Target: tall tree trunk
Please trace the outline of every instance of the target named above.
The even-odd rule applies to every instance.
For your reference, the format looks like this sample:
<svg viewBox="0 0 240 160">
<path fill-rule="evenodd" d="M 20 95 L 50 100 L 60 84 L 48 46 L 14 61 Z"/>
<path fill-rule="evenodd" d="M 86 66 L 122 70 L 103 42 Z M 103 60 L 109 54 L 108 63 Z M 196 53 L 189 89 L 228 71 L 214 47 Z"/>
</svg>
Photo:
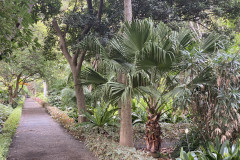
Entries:
<svg viewBox="0 0 240 160">
<path fill-rule="evenodd" d="M 120 137 L 120 145 L 123 146 L 133 147 L 134 146 L 133 139 L 133 132 L 132 123 L 131 106 L 131 97 L 129 97 L 125 105 L 126 106 L 122 106 L 121 111 L 121 120 Z M 124 104 L 123 102 L 122 104 Z"/>
<path fill-rule="evenodd" d="M 125 21 L 131 22 L 132 20 L 132 5 L 131 0 L 124 0 L 124 15 Z"/>
<path fill-rule="evenodd" d="M 86 118 L 82 116 L 82 110 L 86 111 L 85 97 L 84 94 L 83 89 L 81 83 L 81 81 L 79 79 L 78 72 L 76 70 L 72 70 L 74 82 L 74 87 L 76 96 L 78 111 L 79 115 L 78 118 L 78 122 L 81 123 L 86 121 Z"/>
<path fill-rule="evenodd" d="M 119 142 L 121 146 L 125 146 L 132 147 L 134 146 L 133 139 L 133 131 L 132 124 L 131 107 L 131 96 L 129 96 L 128 98 L 127 96 L 127 101 L 125 104 L 120 102 L 119 104 L 123 106 L 121 106 L 121 115 L 120 132 L 120 142 Z M 131 0 L 124 0 L 124 13 L 125 21 L 131 22 L 132 20 L 132 7 Z M 121 83 L 125 83 L 126 84 L 128 83 L 126 77 L 126 75 L 120 73 L 119 78 L 121 77 L 122 79 Z"/>
</svg>

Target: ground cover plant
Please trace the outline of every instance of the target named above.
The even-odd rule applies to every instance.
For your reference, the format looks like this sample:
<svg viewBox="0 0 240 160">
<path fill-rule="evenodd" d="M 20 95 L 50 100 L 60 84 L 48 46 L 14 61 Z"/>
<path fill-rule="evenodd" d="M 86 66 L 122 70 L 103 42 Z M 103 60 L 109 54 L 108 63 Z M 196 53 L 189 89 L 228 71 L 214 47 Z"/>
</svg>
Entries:
<svg viewBox="0 0 240 160">
<path fill-rule="evenodd" d="M 24 102 L 24 98 L 19 101 L 17 108 L 15 108 L 5 122 L 3 126 L 2 131 L 0 135 L 0 158 L 4 160 L 8 157 L 7 156 L 12 139 L 15 133 L 18 126 L 19 121 L 20 121 L 22 109 Z"/>
</svg>

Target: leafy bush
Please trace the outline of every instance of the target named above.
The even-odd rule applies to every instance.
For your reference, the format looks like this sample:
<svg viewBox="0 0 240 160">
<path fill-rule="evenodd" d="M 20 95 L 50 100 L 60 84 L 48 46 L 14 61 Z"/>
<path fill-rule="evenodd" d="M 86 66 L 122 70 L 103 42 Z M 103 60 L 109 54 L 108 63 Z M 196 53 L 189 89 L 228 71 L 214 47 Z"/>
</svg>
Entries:
<svg viewBox="0 0 240 160">
<path fill-rule="evenodd" d="M 82 123 L 80 124 L 83 125 L 90 125 L 92 127 L 102 127 L 106 125 L 116 125 L 116 122 L 114 120 L 114 113 L 119 109 L 117 108 L 112 108 L 108 107 L 111 105 L 107 105 L 104 103 L 97 105 L 97 107 L 92 110 L 91 110 L 88 112 L 82 111 L 84 116 L 90 121 Z"/>
<path fill-rule="evenodd" d="M 73 89 L 69 88 L 64 88 L 61 92 L 61 104 L 59 108 L 62 110 L 69 110 L 73 108 L 77 108 L 76 101 L 75 91 Z"/>
<path fill-rule="evenodd" d="M 186 153 L 182 147 L 180 154 L 180 158 L 176 159 L 179 160 L 239 160 L 240 158 L 240 146 L 239 141 L 231 146 L 230 145 L 228 140 L 224 141 L 221 145 L 221 143 L 218 137 L 216 139 L 215 145 L 211 142 L 209 142 L 208 146 L 205 150 L 202 146 L 201 149 L 201 151 L 194 151 Z"/>
<path fill-rule="evenodd" d="M 192 151 L 196 150 L 202 146 L 206 147 L 205 144 L 205 143 L 202 137 L 201 138 L 201 134 L 199 134 L 199 130 L 195 129 L 196 128 L 191 128 L 188 134 L 187 135 L 185 134 L 182 135 L 173 153 L 172 154 L 173 157 L 178 157 L 180 153 L 180 150 L 183 149 L 183 151 L 189 152 Z"/>
<path fill-rule="evenodd" d="M 24 99 L 20 101 L 17 108 L 15 108 L 4 124 L 2 131 L 2 134 L 0 134 L 0 159 L 5 160 L 9 150 L 10 144 L 15 133 L 19 122 L 21 117 L 22 109 L 22 107 L 24 103 Z"/>
<path fill-rule="evenodd" d="M 58 107 L 61 105 L 61 98 L 60 93 L 54 90 L 50 91 L 49 92 L 48 101 L 50 104 L 50 105 Z"/>
<path fill-rule="evenodd" d="M 7 104 L 8 102 L 8 95 L 7 97 L 8 93 L 7 89 L 1 87 L 1 82 L 0 85 L 0 103 Z"/>
<path fill-rule="evenodd" d="M 56 120 L 63 126 L 67 129 L 68 129 L 73 126 L 75 121 L 74 119 L 69 117 L 67 113 L 67 112 L 62 111 L 56 107 L 48 106 L 46 106 L 47 111 L 49 112 L 52 117 Z"/>
<path fill-rule="evenodd" d="M 233 54 L 221 53 L 222 51 L 215 50 L 217 51 L 211 54 L 207 53 L 201 53 L 189 54 L 189 62 L 184 62 L 189 65 L 184 73 L 185 80 L 186 84 L 174 105 L 178 106 L 186 107 L 191 114 L 192 121 L 198 128 L 202 136 L 205 141 L 212 140 L 217 136 L 221 137 L 222 142 L 227 139 L 233 142 L 237 137 L 239 133 L 240 125 L 240 115 L 236 112 L 239 108 L 240 96 L 240 89 L 239 91 L 240 83 L 240 62 L 239 64 L 240 59 L 239 55 Z M 191 82 L 187 82 L 190 77 L 194 78 Z M 192 72 L 187 73 L 190 69 Z"/>
<path fill-rule="evenodd" d="M 136 123 L 140 123 L 145 124 L 147 121 L 147 106 L 146 102 L 143 102 L 145 101 L 141 98 L 138 103 L 135 99 L 133 100 L 132 101 L 132 106 L 133 110 L 132 115 L 133 125 L 138 124 Z"/>
<path fill-rule="evenodd" d="M 2 126 L 4 121 L 6 121 L 6 120 L 13 110 L 11 106 L 7 106 L 2 104 L 0 104 L 0 129 L 1 127 Z"/>
</svg>

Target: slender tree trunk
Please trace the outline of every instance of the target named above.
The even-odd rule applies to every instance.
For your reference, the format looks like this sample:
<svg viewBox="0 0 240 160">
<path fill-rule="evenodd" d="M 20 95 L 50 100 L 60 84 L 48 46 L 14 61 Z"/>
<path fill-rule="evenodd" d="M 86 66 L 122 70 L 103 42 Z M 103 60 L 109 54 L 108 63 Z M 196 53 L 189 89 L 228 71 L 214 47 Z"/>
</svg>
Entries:
<svg viewBox="0 0 240 160">
<path fill-rule="evenodd" d="M 84 51 L 83 50 L 80 54 L 80 51 L 76 51 L 76 53 L 71 56 L 68 50 L 67 44 L 66 41 L 65 36 L 59 27 L 59 26 L 56 20 L 54 19 L 52 22 L 52 24 L 60 39 L 60 48 L 62 51 L 62 52 L 69 64 L 73 75 L 75 92 L 76 96 L 79 115 L 78 119 L 79 123 L 86 121 L 86 118 L 84 118 L 80 115 L 82 115 L 82 110 L 86 110 L 85 99 L 82 86 L 80 81 L 79 76 L 81 72 L 81 68 L 85 57 L 86 52 Z M 88 1 L 91 2 L 91 0 Z"/>
<path fill-rule="evenodd" d="M 19 84 L 22 73 L 18 74 L 20 75 L 17 75 L 16 85 L 14 93 L 12 96 L 14 97 L 12 98 L 16 98 L 18 95 L 19 90 L 18 92 L 19 86 Z"/>
<path fill-rule="evenodd" d="M 125 21 L 131 22 L 132 20 L 132 4 L 131 0 L 124 0 L 124 13 Z"/>
<path fill-rule="evenodd" d="M 8 86 L 8 91 L 9 99 L 9 103 L 12 107 L 13 103 L 13 90 L 12 86 Z"/>
<path fill-rule="evenodd" d="M 118 114 L 121 119 L 121 109 L 123 106 L 122 102 L 120 101 L 118 102 L 118 106 L 119 110 L 118 108 Z M 117 82 L 122 83 L 122 73 L 121 72 L 117 74 Z M 121 120 L 120 121 L 121 123 Z"/>
<path fill-rule="evenodd" d="M 133 134 L 132 121 L 131 104 L 131 96 L 129 96 L 128 98 L 127 96 L 127 101 L 125 103 L 123 102 L 118 103 L 121 105 L 121 113 L 120 132 L 120 142 L 119 142 L 121 146 L 125 146 L 132 147 L 134 146 L 133 139 Z M 121 82 L 127 84 L 126 77 L 126 75 L 122 74 L 121 76 L 122 80 Z"/>
<path fill-rule="evenodd" d="M 134 146 L 133 139 L 133 132 L 132 123 L 131 106 L 131 98 L 130 96 L 127 100 L 126 105 L 124 106 L 122 106 L 121 111 L 121 120 L 120 137 L 120 145 L 123 146 L 133 147 Z"/>
<path fill-rule="evenodd" d="M 133 131 L 132 124 L 131 107 L 131 96 L 129 96 L 128 98 L 127 96 L 127 101 L 125 104 L 120 102 L 119 104 L 122 105 L 121 108 L 121 113 L 120 134 L 120 142 L 119 142 L 121 146 L 125 146 L 132 147 L 134 146 L 133 139 Z M 131 22 L 132 20 L 132 7 L 131 0 L 124 0 L 124 13 L 125 21 Z M 125 83 L 126 84 L 128 83 L 126 77 L 126 75 L 122 74 L 121 73 L 121 77 L 119 74 L 119 80 L 120 78 L 122 79 L 121 83 Z"/>
</svg>

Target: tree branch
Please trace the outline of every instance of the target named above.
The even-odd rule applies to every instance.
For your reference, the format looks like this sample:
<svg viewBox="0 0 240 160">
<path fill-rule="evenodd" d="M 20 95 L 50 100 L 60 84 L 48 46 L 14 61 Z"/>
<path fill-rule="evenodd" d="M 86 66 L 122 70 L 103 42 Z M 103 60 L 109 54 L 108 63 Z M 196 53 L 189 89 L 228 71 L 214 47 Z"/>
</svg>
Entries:
<svg viewBox="0 0 240 160">
<path fill-rule="evenodd" d="M 85 57 L 86 53 L 86 51 L 83 51 L 80 55 L 79 59 L 76 70 L 77 70 L 78 74 L 79 72 L 80 71 Z"/>
<path fill-rule="evenodd" d="M 61 31 L 57 22 L 54 18 L 52 22 L 53 27 L 57 33 L 60 39 L 60 47 L 62 51 L 63 54 L 71 66 L 72 62 L 71 61 L 72 58 L 69 52 L 68 51 L 66 44 L 66 41 L 64 36 L 63 35 L 62 31 Z"/>
<path fill-rule="evenodd" d="M 24 84 L 25 82 L 26 84 L 26 79 L 24 79 L 23 82 L 22 86 L 18 92 L 18 95 L 20 93 L 23 88 Z"/>
</svg>

